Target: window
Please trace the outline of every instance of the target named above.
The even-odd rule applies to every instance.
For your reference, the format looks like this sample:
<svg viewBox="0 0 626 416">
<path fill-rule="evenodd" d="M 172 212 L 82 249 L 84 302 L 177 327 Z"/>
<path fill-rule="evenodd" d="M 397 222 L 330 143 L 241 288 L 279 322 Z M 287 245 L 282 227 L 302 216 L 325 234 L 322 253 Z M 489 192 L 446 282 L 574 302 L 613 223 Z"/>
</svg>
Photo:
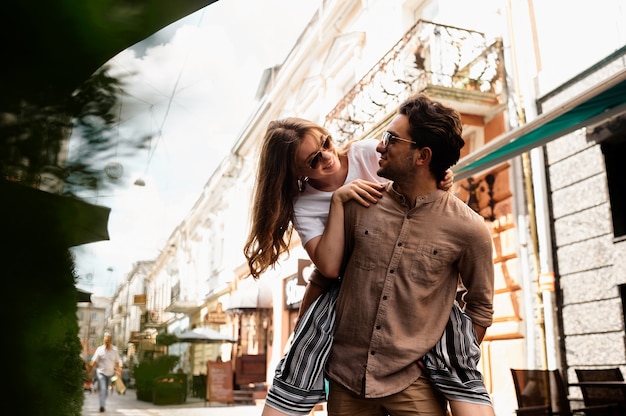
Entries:
<svg viewBox="0 0 626 416">
<path fill-rule="evenodd" d="M 614 237 L 621 239 L 626 238 L 626 166 L 622 156 L 626 154 L 626 131 L 622 131 L 622 133 L 602 142 L 601 149 L 604 155 L 605 163 L 606 167 L 607 183 L 609 193 L 614 233 Z"/>
</svg>

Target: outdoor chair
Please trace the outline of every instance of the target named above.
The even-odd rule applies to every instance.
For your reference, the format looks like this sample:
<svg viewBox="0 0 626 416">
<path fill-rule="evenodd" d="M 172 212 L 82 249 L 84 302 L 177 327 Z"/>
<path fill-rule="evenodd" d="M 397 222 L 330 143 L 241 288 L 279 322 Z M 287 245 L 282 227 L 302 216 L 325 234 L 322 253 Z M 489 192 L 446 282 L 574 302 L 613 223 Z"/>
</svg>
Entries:
<svg viewBox="0 0 626 416">
<path fill-rule="evenodd" d="M 567 388 L 559 371 L 558 370 L 516 369 L 511 369 L 513 379 L 518 403 L 518 408 L 515 412 L 521 416 L 555 415 L 558 416 L 571 416 L 580 414 L 587 416 L 598 416 L 608 414 L 606 413 L 592 413 L 595 412 L 607 411 L 607 406 L 586 406 L 583 408 L 572 410 L 568 399 Z"/>
<path fill-rule="evenodd" d="M 599 416 L 603 415 L 616 416 L 621 416 L 626 414 L 626 387 L 594 387 L 580 386 L 583 397 L 584 405 L 588 407 L 604 406 L 607 408 L 602 411 L 599 410 L 587 412 L 587 416 Z M 575 369 L 576 374 L 579 382 L 616 381 L 624 381 L 620 368 L 610 368 L 608 369 Z"/>
<path fill-rule="evenodd" d="M 206 384 L 207 374 L 201 374 L 199 375 L 193 375 L 192 382 L 192 393 L 193 397 L 206 398 Z"/>
</svg>

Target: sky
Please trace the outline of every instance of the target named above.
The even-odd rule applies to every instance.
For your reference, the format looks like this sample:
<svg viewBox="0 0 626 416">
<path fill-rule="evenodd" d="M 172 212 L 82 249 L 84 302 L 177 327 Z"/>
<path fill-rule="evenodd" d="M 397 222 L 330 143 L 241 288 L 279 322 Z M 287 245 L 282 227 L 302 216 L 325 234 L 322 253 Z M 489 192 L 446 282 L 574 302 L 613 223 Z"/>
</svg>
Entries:
<svg viewBox="0 0 626 416">
<path fill-rule="evenodd" d="M 258 104 L 255 97 L 264 69 L 282 63 L 316 10 L 319 2 L 311 0 L 220 0 L 176 22 L 119 54 L 108 62 L 112 75 L 122 78 L 125 84 L 119 112 L 121 122 L 115 127 L 120 150 L 135 137 L 151 136 L 147 148 L 137 149 L 130 155 L 116 151 L 106 163 L 114 162 L 122 165 L 124 174 L 118 179 L 105 178 L 111 185 L 98 192 L 78 196 L 91 203 L 112 208 L 108 224 L 109 240 L 74 247 L 78 287 L 100 296 L 111 296 L 138 260 L 155 260 L 167 239 L 193 206 L 210 176 L 226 156 Z M 146 186 L 134 186 L 137 179 L 142 179 Z"/>
</svg>

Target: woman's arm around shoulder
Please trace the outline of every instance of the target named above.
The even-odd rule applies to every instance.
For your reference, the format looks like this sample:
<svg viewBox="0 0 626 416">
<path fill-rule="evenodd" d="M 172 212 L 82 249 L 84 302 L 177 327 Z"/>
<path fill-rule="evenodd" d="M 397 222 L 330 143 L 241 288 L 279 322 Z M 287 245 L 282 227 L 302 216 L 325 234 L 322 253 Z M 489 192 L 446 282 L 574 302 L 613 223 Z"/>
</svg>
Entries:
<svg viewBox="0 0 626 416">
<path fill-rule="evenodd" d="M 381 190 L 383 185 L 376 183 L 357 179 L 337 189 L 332 196 L 329 214 L 326 226 L 324 232 L 321 236 L 310 241 L 305 248 L 318 269 L 323 275 L 329 278 L 335 278 L 339 276 L 340 271 L 343 259 L 344 243 L 344 211 L 343 209 L 345 201 L 354 200 L 366 207 L 376 203 L 382 195 Z"/>
</svg>

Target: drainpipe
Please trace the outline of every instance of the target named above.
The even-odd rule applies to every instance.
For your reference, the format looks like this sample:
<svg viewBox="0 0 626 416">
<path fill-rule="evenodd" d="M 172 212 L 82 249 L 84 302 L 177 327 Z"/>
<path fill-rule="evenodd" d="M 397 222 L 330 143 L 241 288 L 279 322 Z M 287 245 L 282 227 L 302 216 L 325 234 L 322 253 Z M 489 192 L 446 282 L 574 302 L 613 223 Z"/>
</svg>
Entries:
<svg viewBox="0 0 626 416">
<path fill-rule="evenodd" d="M 521 168 L 524 179 L 524 187 L 528 225 L 532 247 L 532 262 L 538 277 L 538 287 L 534 287 L 529 275 L 525 285 L 524 297 L 527 314 L 535 309 L 535 305 L 539 304 L 536 324 L 540 330 L 537 335 L 540 340 L 541 359 L 541 368 L 556 369 L 556 360 L 554 356 L 554 326 L 552 296 L 554 289 L 554 279 L 551 270 L 551 250 L 549 228 L 547 222 L 547 197 L 544 166 L 541 149 L 534 149 L 521 155 Z M 523 87 L 520 81 L 518 72 L 521 68 L 518 63 L 513 6 L 512 1 L 508 0 L 507 5 L 507 13 L 511 50 L 513 82 L 515 86 L 519 125 L 526 124 L 527 116 L 536 117 L 536 107 L 525 103 L 521 91 Z M 539 73 L 541 66 L 534 16 L 533 0 L 527 0 L 526 4 L 529 21 L 520 23 L 520 27 L 526 27 L 531 39 L 530 44 L 526 45 L 526 50 L 533 52 L 534 64 L 534 72 Z M 532 351 L 527 354 L 528 364 L 533 368 L 535 364 L 534 345 L 535 328 L 527 324 L 527 341 Z M 531 85 L 526 85 L 524 89 L 528 91 L 528 96 L 532 98 L 533 94 Z"/>
<path fill-rule="evenodd" d="M 524 308 L 524 331 L 527 344 L 532 340 L 534 346 L 534 340 L 541 336 L 541 345 L 543 345 L 543 331 L 537 331 L 538 323 L 543 329 L 543 319 L 539 322 L 529 318 L 535 315 L 535 309 L 538 302 L 534 299 L 538 296 L 534 289 L 533 275 L 532 271 L 538 268 L 536 258 L 533 254 L 536 246 L 533 239 L 528 234 L 525 230 L 534 229 L 531 218 L 527 215 L 528 209 L 526 203 L 527 197 L 523 198 L 515 198 L 516 216 L 516 222 L 518 225 L 518 235 L 520 255 L 519 255 L 521 278 L 523 290 L 522 297 Z M 513 183 L 514 189 L 514 195 L 521 195 L 525 193 L 528 178 L 524 175 L 527 171 L 522 165 L 522 158 L 516 158 L 512 160 L 514 172 L 522 172 L 522 175 L 515 174 Z M 536 362 L 536 357 L 537 353 L 536 348 L 527 347 L 525 362 L 531 364 L 533 369 Z"/>
<path fill-rule="evenodd" d="M 555 281 L 553 269 L 553 260 L 551 230 L 549 223 L 548 195 L 546 175 L 546 167 L 544 158 L 543 147 L 530 150 L 530 160 L 535 212 L 534 219 L 536 227 L 536 235 L 538 246 L 536 253 L 538 257 L 538 276 L 539 290 L 541 294 L 544 325 L 543 331 L 544 339 L 544 352 L 545 368 L 552 370 L 557 369 L 556 330 L 554 301 Z M 540 58 L 533 0 L 528 0 L 528 5 L 530 21 L 530 29 L 533 41 L 534 60 L 536 74 L 542 70 L 542 63 Z M 536 107 L 533 106 L 531 111 L 535 112 L 532 116 L 536 117 Z"/>
<path fill-rule="evenodd" d="M 537 221 L 534 180 L 534 171 L 529 153 L 525 153 L 521 155 L 522 161 L 522 169 L 524 177 L 525 189 L 525 198 L 527 206 L 528 217 L 531 242 L 533 248 L 532 253 L 532 258 L 534 267 L 533 269 L 540 277 L 540 254 L 541 246 L 539 242 L 537 227 Z M 546 318 L 545 309 L 541 295 L 540 283 L 536 288 L 531 283 L 526 287 L 528 292 L 525 297 L 532 306 L 532 309 L 527 309 L 534 311 L 536 303 L 540 304 L 537 311 L 537 319 L 535 323 L 540 329 L 538 336 L 540 340 L 541 362 L 541 368 L 544 369 L 548 368 L 546 333 Z M 535 362 L 531 361 L 530 363 L 533 369 Z M 530 345 L 534 345 L 533 338 Z M 538 281 L 541 280 L 539 276 Z"/>
<path fill-rule="evenodd" d="M 542 299 L 545 337 L 545 352 L 547 368 L 551 370 L 557 369 L 557 363 L 556 332 L 554 298 L 555 286 L 555 279 L 552 266 L 553 262 L 551 231 L 549 221 L 548 196 L 543 148 L 536 148 L 530 151 L 530 159 L 533 182 L 535 205 L 535 219 L 537 226 L 537 236 L 539 248 L 539 287 Z"/>
</svg>

